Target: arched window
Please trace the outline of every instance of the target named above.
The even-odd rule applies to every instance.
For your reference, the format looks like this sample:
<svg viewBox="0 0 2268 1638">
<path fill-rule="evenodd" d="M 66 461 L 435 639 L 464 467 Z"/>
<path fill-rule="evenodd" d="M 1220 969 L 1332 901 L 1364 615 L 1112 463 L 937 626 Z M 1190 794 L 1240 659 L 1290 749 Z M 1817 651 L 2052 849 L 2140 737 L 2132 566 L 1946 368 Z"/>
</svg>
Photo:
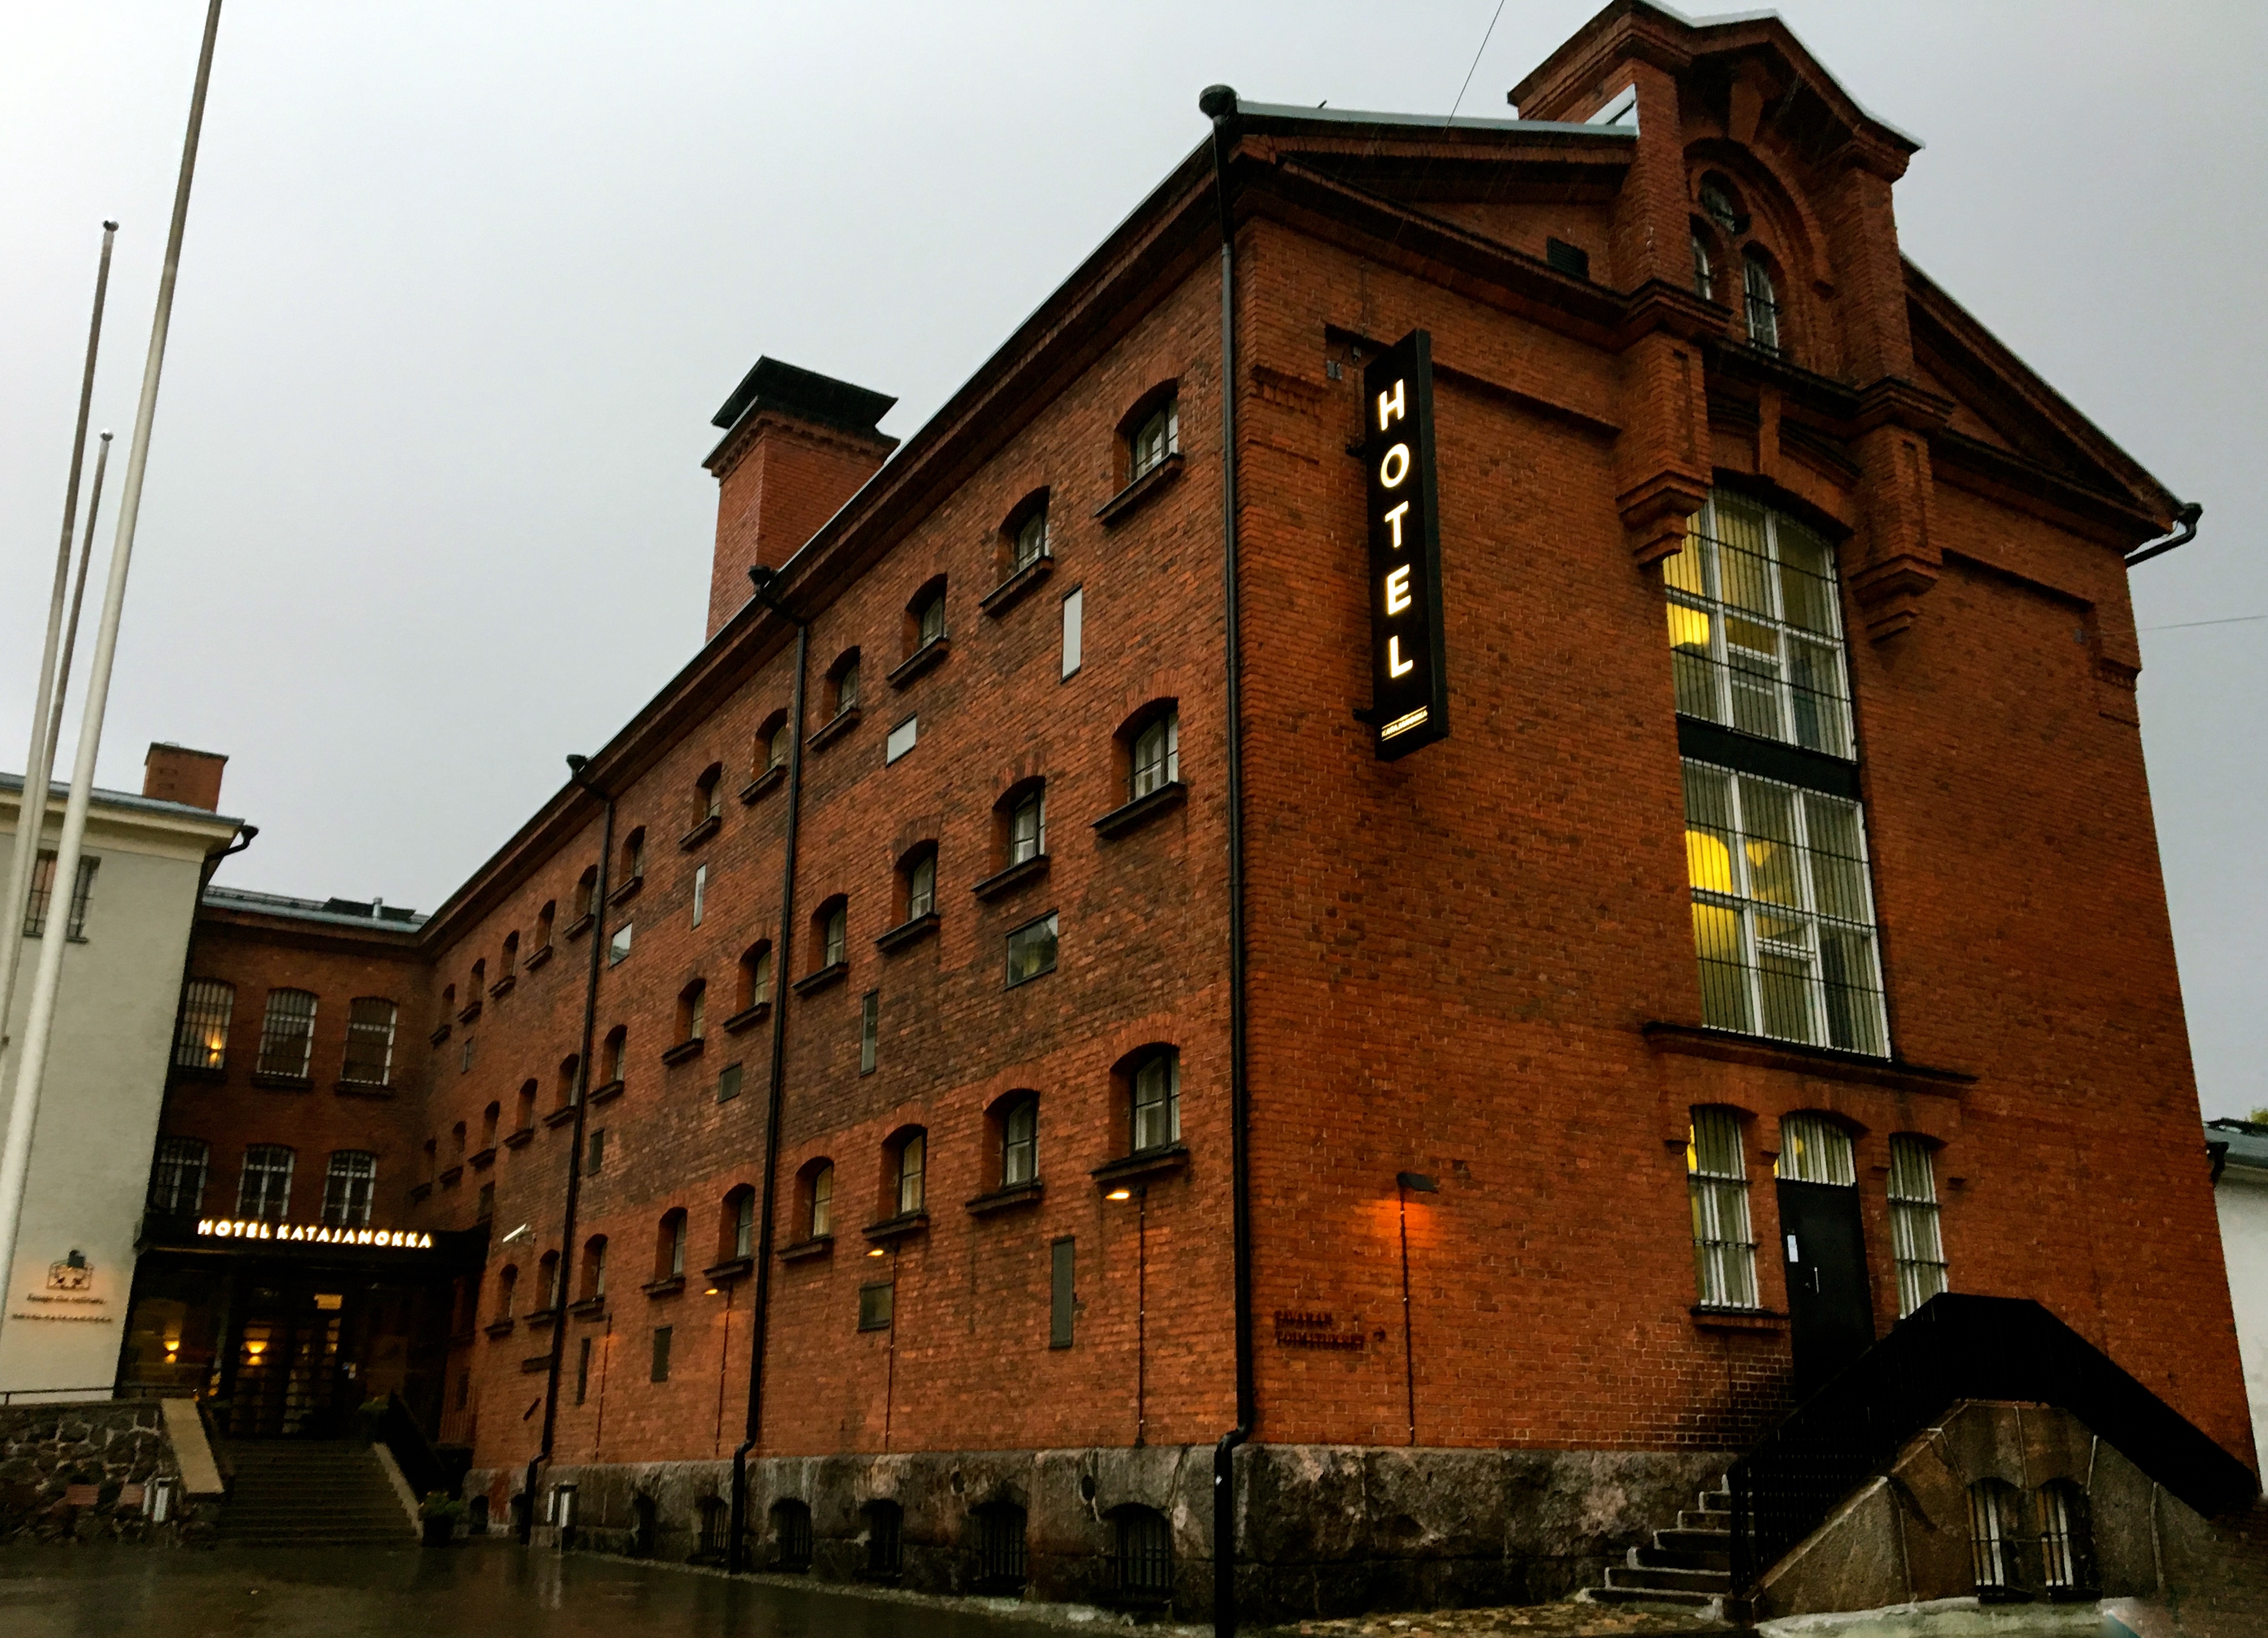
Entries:
<svg viewBox="0 0 2268 1638">
<path fill-rule="evenodd" d="M 1130 1505 L 1117 1509 L 1111 1516 L 1116 1537 L 1113 1565 L 1116 1590 L 1122 1597 L 1144 1600 L 1169 1598 L 1173 1590 L 1173 1561 L 1170 1529 L 1163 1515 L 1152 1509 Z"/>
<path fill-rule="evenodd" d="M 796 1574 L 806 1572 L 811 1567 L 813 1553 L 813 1524 L 810 1508 L 800 1499 L 786 1498 L 775 1502 L 770 1510 L 771 1531 L 775 1546 L 773 1568 L 777 1572 Z"/>
<path fill-rule="evenodd" d="M 532 1130 L 534 1121 L 534 1112 L 539 1087 L 537 1081 L 531 1078 L 523 1082 L 517 1095 L 513 1130 L 515 1133 Z"/>
<path fill-rule="evenodd" d="M 822 902 L 814 913 L 813 920 L 813 970 L 821 970 L 843 963 L 847 959 L 847 896 L 837 894 Z"/>
<path fill-rule="evenodd" d="M 249 1146 L 245 1152 L 236 1215 L 241 1218 L 282 1222 L 287 1216 L 294 1163 L 294 1151 L 284 1146 L 261 1144 Z"/>
<path fill-rule="evenodd" d="M 1942 1242 L 1939 1205 L 1934 1184 L 1932 1151 L 1927 1140 L 1909 1133 L 1891 1137 L 1889 1187 L 1894 1259 L 1898 1282 L 1901 1318 L 1948 1288 L 1947 1262 Z"/>
<path fill-rule="evenodd" d="M 792 727 L 785 711 L 777 711 L 765 719 L 756 734 L 755 764 L 759 776 L 787 766 L 792 746 Z"/>
<path fill-rule="evenodd" d="M 1729 182 L 1721 175 L 1712 173 L 1703 177 L 1698 192 L 1698 200 L 1704 215 L 1723 231 L 1733 235 L 1745 232 L 1749 224 L 1748 216 L 1741 210 L 1737 196 Z"/>
<path fill-rule="evenodd" d="M 2021 1498 L 2013 1487 L 1997 1479 L 1985 1479 L 1969 1487 L 1974 1582 L 1980 1597 L 2013 1590 L 2019 1567 L 2018 1546 L 2022 1533 Z"/>
<path fill-rule="evenodd" d="M 560 1255 L 556 1251 L 544 1252 L 540 1261 L 538 1290 L 540 1306 L 536 1312 L 550 1312 L 558 1308 L 562 1293 L 560 1288 Z"/>
<path fill-rule="evenodd" d="M 799 1181 L 799 1217 L 805 1229 L 805 1238 L 816 1239 L 828 1237 L 832 1232 L 832 1202 L 835 1186 L 835 1169 L 831 1161 L 821 1159 L 806 1164 Z"/>
<path fill-rule="evenodd" d="M 865 1530 L 865 1574 L 871 1577 L 892 1577 L 901 1574 L 902 1510 L 897 1502 L 885 1499 L 868 1502 L 863 1509 Z"/>
<path fill-rule="evenodd" d="M 925 1209 L 926 1133 L 919 1128 L 910 1128 L 894 1136 L 885 1147 L 886 1200 L 884 1215 L 905 1215 Z"/>
<path fill-rule="evenodd" d="M 1827 1117 L 1809 1112 L 1785 1116 L 1779 1123 L 1780 1151 L 1775 1162 L 1775 1176 L 1778 1180 L 1852 1187 L 1856 1184 L 1854 1148 L 1850 1133 Z"/>
<path fill-rule="evenodd" d="M 937 845 L 933 842 L 922 842 L 907 850 L 899 861 L 896 873 L 901 925 L 935 913 L 936 907 Z"/>
<path fill-rule="evenodd" d="M 579 1080 L 580 1061 L 578 1055 L 571 1054 L 561 1062 L 556 1080 L 556 1104 L 560 1109 L 570 1108 L 577 1102 L 580 1093 Z"/>
<path fill-rule="evenodd" d="M 735 1015 L 742 1014 L 770 1001 L 772 986 L 771 950 L 769 941 L 759 941 L 742 954 L 738 964 Z"/>
<path fill-rule="evenodd" d="M 150 1207 L 155 1212 L 192 1214 L 201 1211 L 209 1163 L 209 1147 L 203 1140 L 187 1137 L 166 1136 L 158 1140 L 149 1194 Z"/>
<path fill-rule="evenodd" d="M 1046 849 L 1045 805 L 1045 780 L 1035 778 L 1020 783 L 1007 793 L 995 809 L 996 856 L 998 868 L 1009 868 L 1044 855 Z"/>
<path fill-rule="evenodd" d="M 1121 1061 L 1113 1077 L 1119 1085 L 1128 1137 L 1128 1154 L 1138 1154 L 1167 1147 L 1180 1141 L 1180 1106 L 1181 1080 L 1177 1049 L 1167 1044 L 1139 1049 Z"/>
<path fill-rule="evenodd" d="M 396 1004 L 388 1000 L 364 997 L 351 1000 L 342 1079 L 362 1085 L 388 1085 L 397 1018 Z"/>
<path fill-rule="evenodd" d="M 662 1216 L 658 1232 L 654 1280 L 658 1282 L 683 1278 L 685 1272 L 688 1218 L 683 1208 L 674 1208 Z"/>
<path fill-rule="evenodd" d="M 979 1591 L 998 1595 L 1020 1594 L 1027 1580 L 1027 1510 L 1010 1501 L 994 1501 L 976 1509 Z"/>
<path fill-rule="evenodd" d="M 1121 748 L 1128 801 L 1138 801 L 1180 779 L 1178 752 L 1178 709 L 1174 701 L 1160 701 L 1145 707 L 1122 727 L 1117 737 Z"/>
<path fill-rule="evenodd" d="M 735 1186 L 724 1199 L 720 1224 L 719 1262 L 730 1262 L 750 1258 L 755 1254 L 757 1196 L 752 1187 L 743 1184 Z"/>
<path fill-rule="evenodd" d="M 481 1148 L 484 1151 L 493 1148 L 496 1144 L 501 1116 L 501 1106 L 499 1102 L 491 1102 L 484 1108 L 481 1125 Z"/>
<path fill-rule="evenodd" d="M 585 867 L 578 880 L 578 901 L 583 906 L 583 919 L 586 920 L 595 916 L 600 907 L 600 874 L 597 866 Z"/>
<path fill-rule="evenodd" d="M 593 1236 L 585 1243 L 581 1262 L 580 1300 L 586 1302 L 602 1298 L 605 1294 L 607 1238 L 603 1236 Z"/>
<path fill-rule="evenodd" d="M 839 657 L 827 673 L 827 699 L 831 717 L 838 717 L 859 705 L 859 651 L 853 647 Z"/>
<path fill-rule="evenodd" d="M 644 826 L 631 830 L 622 845 L 620 865 L 622 888 L 642 878 L 645 867 L 646 832 Z"/>
<path fill-rule="evenodd" d="M 1161 467 L 1178 453 L 1178 402 L 1176 387 L 1170 383 L 1146 395 L 1121 427 L 1125 451 L 1125 480 L 1129 484 Z"/>
<path fill-rule="evenodd" d="M 939 574 L 925 583 L 909 601 L 905 611 L 904 653 L 909 658 L 946 637 L 946 577 Z"/>
<path fill-rule="evenodd" d="M 1783 350 L 1779 302 L 1766 256 L 1760 249 L 1751 246 L 1742 256 L 1744 314 L 1749 341 L 1759 350 L 1777 355 Z"/>
<path fill-rule="evenodd" d="M 617 1025 L 609 1030 L 603 1042 L 601 1063 L 604 1078 L 602 1084 L 611 1086 L 622 1081 L 626 1059 L 628 1029 L 626 1025 Z"/>
<path fill-rule="evenodd" d="M 326 1182 L 323 1219 L 327 1225 L 361 1228 L 369 1224 L 374 1192 L 376 1156 L 362 1151 L 340 1151 L 331 1155 Z"/>
<path fill-rule="evenodd" d="M 235 986 L 223 979 L 200 978 L 191 980 L 186 987 L 175 1036 L 173 1063 L 176 1067 L 218 1072 L 225 1067 L 228 1033 L 232 1021 Z"/>
<path fill-rule="evenodd" d="M 476 1007 L 481 1003 L 487 983 L 487 964 L 484 957 L 475 960 L 472 966 L 466 999 L 468 1007 Z"/>
<path fill-rule="evenodd" d="M 455 1016 L 457 990 L 453 984 L 445 985 L 442 994 L 438 1028 L 445 1034 Z"/>
<path fill-rule="evenodd" d="M 535 946 L 538 951 L 549 950 L 551 947 L 556 911 L 556 901 L 547 900 L 539 911 L 536 922 Z"/>
<path fill-rule="evenodd" d="M 2069 1479 L 2054 1479 L 2042 1486 L 2035 1495 L 2039 1517 L 2043 1583 L 2051 1597 L 2066 1598 L 2094 1594 L 2097 1587 L 2087 1495 L 2080 1487 Z"/>
<path fill-rule="evenodd" d="M 996 1123 L 999 1143 L 998 1186 L 1009 1189 L 1037 1180 L 1037 1127 L 1038 1094 L 1028 1091 L 1019 1091 L 1009 1094 L 996 1108 Z"/>
<path fill-rule="evenodd" d="M 1742 1133 L 1737 1112 L 1719 1106 L 1692 1109 L 1687 1154 L 1698 1302 L 1705 1308 L 1754 1309 L 1758 1306 L 1755 1246 L 1748 1199 L 1749 1181 Z"/>
<path fill-rule="evenodd" d="M 309 1074 L 318 999 L 311 992 L 296 989 L 277 989 L 269 991 L 263 1019 L 258 1066 L 259 1074 L 305 1080 Z"/>
<path fill-rule="evenodd" d="M 721 763 L 712 763 L 696 779 L 695 788 L 695 820 L 696 824 L 721 817 L 723 800 L 723 768 Z"/>
<path fill-rule="evenodd" d="M 497 1277 L 497 1297 L 493 1316 L 494 1319 L 500 1322 L 512 1318 L 519 1272 L 515 1265 L 506 1264 L 499 1269 Z"/>
<path fill-rule="evenodd" d="M 1044 488 L 1020 502 L 1005 522 L 1000 535 L 1004 544 L 1001 579 L 1005 579 L 1029 567 L 1049 556 L 1049 492 Z"/>
<path fill-rule="evenodd" d="M 518 970 L 520 947 L 520 933 L 515 930 L 507 933 L 503 942 L 501 955 L 501 978 L 510 978 L 515 977 Z"/>
<path fill-rule="evenodd" d="M 1690 231 L 1694 292 L 1702 299 L 1711 301 L 1715 299 L 1716 282 L 1713 263 L 1708 243 L 1701 228 L 1697 225 Z"/>
<path fill-rule="evenodd" d="M 680 992 L 677 1003 L 677 1039 L 681 1044 L 703 1039 L 705 1029 L 705 979 L 695 978 Z"/>
</svg>

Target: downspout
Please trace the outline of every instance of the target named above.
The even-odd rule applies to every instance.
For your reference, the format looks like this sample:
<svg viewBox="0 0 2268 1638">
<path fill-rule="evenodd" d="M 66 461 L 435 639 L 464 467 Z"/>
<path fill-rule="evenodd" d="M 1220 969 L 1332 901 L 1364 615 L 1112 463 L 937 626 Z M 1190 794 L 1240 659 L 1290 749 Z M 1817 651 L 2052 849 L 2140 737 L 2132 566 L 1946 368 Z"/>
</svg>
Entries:
<svg viewBox="0 0 2268 1638">
<path fill-rule="evenodd" d="M 787 977 L 793 943 L 795 885 L 803 762 L 808 623 L 790 613 L 778 600 L 773 569 L 759 564 L 749 571 L 756 599 L 796 627 L 795 666 L 791 709 L 792 733 L 780 928 L 772 965 L 774 1007 L 762 1206 L 755 1261 L 747 1405 L 743 1440 L 733 1454 L 727 1558 L 728 1573 L 746 1569 L 747 1458 L 759 1441 L 762 1408 L 763 1375 L 771 1267 L 774 1254 L 777 1168 L 784 1095 Z"/>
<path fill-rule="evenodd" d="M 1216 1442 L 1213 1464 L 1214 1624 L 1215 1638 L 1230 1638 L 1236 1629 L 1234 1450 L 1252 1436 L 1257 1415 L 1252 1341 L 1251 1235 L 1247 1133 L 1248 1107 L 1241 749 L 1242 730 L 1237 473 L 1234 223 L 1229 162 L 1239 103 L 1233 88 L 1217 85 L 1201 93 L 1199 107 L 1212 122 L 1212 146 L 1220 230 L 1222 462 L 1226 677 L 1230 1041 L 1230 1103 L 1236 1424 Z"/>
<path fill-rule="evenodd" d="M 537 1468 L 553 1457 L 557 1404 L 564 1357 L 569 1286 L 575 1268 L 573 1244 L 584 1161 L 590 1064 L 594 1044 L 595 1010 L 605 942 L 615 800 L 586 779 L 588 757 L 570 755 L 571 782 L 603 803 L 601 846 L 591 912 L 593 921 L 585 1006 L 574 1094 L 574 1115 L 563 1219 L 555 1288 L 550 1294 L 553 1338 L 548 1368 L 543 1423 L 539 1452 L 527 1465 L 524 1488 L 527 1500 L 520 1536 L 523 1546 L 533 1540 Z"/>
<path fill-rule="evenodd" d="M 2174 514 L 2174 521 L 2180 527 L 2174 535 L 2154 542 L 2149 542 L 2125 555 L 2124 564 L 2130 568 L 2187 543 L 2196 537 L 2203 509 L 2200 503 L 2192 502 L 2183 505 Z"/>
</svg>

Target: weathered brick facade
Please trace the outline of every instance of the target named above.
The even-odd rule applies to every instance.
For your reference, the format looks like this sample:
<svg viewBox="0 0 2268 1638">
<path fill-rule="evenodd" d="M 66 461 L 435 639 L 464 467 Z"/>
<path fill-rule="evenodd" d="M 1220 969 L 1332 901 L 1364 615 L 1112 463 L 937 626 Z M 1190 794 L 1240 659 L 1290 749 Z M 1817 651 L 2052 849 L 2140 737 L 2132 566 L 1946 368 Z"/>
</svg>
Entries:
<svg viewBox="0 0 2268 1638">
<path fill-rule="evenodd" d="M 1954 1288 L 2036 1297 L 2233 1450 L 2250 1450 L 2132 690 L 2139 667 L 2121 551 L 2163 531 L 2176 502 L 1947 298 L 1903 262 L 1890 210 L 1911 143 L 1854 106 L 1776 20 L 1691 26 L 1617 0 L 1514 94 L 1526 123 L 1248 114 L 1235 127 L 1240 597 L 1256 1436 L 1265 1446 L 1560 1453 L 1535 1494 L 1586 1464 L 1659 1457 L 1663 1494 L 1719 1465 L 1786 1408 L 1789 1341 L 1771 1162 L 1797 1111 L 1830 1114 L 1852 1134 L 1872 1286 L 1886 1328 L 1899 1309 L 1889 1252 L 1889 1139 L 1933 1145 Z M 836 1455 L 821 1537 L 869 1494 L 908 1501 L 909 1575 L 917 1547 L 964 1548 L 968 1507 L 956 1452 L 1093 1452 L 1145 1500 L 1132 1447 L 1206 1447 L 1236 1420 L 1219 270 L 1212 155 L 1197 151 L 870 483 L 887 441 L 765 402 L 731 428 L 713 462 L 723 483 L 708 645 L 586 770 L 611 797 L 616 856 L 601 926 L 581 926 L 602 805 L 568 786 L 436 915 L 417 941 L 447 1022 L 422 1102 L 404 1106 L 442 1150 L 499 1110 L 490 1275 L 449 1368 L 472 1383 L 444 1435 L 470 1443 L 499 1510 L 539 1450 L 550 1317 L 530 1322 L 538 1258 L 604 1236 L 605 1298 L 556 1317 L 567 1329 L 552 1475 L 582 1474 L 586 1527 L 628 1529 L 630 1489 L 662 1473 L 676 1531 L 743 1435 L 756 1282 L 735 1254 L 734 1191 L 762 1192 L 774 1030 L 785 1029 L 754 1527 Z M 1660 565 L 1714 486 L 1800 518 L 1836 544 L 1891 1051 L 1871 1059 L 1704 1029 Z M 1432 336 L 1453 733 L 1390 765 L 1352 709 L 1367 703 L 1368 616 L 1359 362 L 1415 328 Z M 1690 1110 L 1739 1112 L 1760 1245 L 1758 1310 L 1697 1312 L 1685 1150 Z M 1132 1056 L 1179 1049 L 1183 1164 L 1128 1184 L 1129 1199 L 1088 1174 L 1125 1154 Z M 602 1060 L 585 1081 L 603 1162 L 582 1184 L 571 1243 L 562 1243 L 593 940 L 635 928 L 629 954 L 601 967 L 591 1022 L 628 1033 L 617 1092 Z M 1184 797 L 1127 828 L 1129 732 L 1163 701 L 1177 705 Z M 792 789 L 766 749 L 797 695 L 791 620 L 745 598 L 746 568 L 809 627 L 797 862 L 783 880 Z M 1012 1091 L 1037 1093 L 1042 1190 L 998 1212 L 966 1203 L 1001 1184 L 998 1119 Z M 1002 798 L 1046 782 L 1044 872 L 980 897 L 1003 864 Z M 1110 1502 L 1001 1478 L 1074 1559 Z M 1130 487 L 1129 417 L 1170 385 L 1179 453 Z M 1211 1552 L 1199 1451 L 1195 1479 L 1158 1470 L 1177 1553 Z M 1713 299 L 1697 290 L 1706 178 L 1728 178 L 1745 205 L 1717 255 Z M 1005 935 L 1051 910 L 1060 919 L 1056 970 L 1005 985 Z M 1045 491 L 1049 563 L 995 598 L 1013 567 L 1006 531 Z M 890 1147 L 926 1134 L 926 1223 L 898 1218 Z M 1777 350 L 1744 317 L 1736 243 L 1774 269 Z M 1070 1347 L 1050 1347 L 1050 1246 L 1075 1242 L 1077 1310 Z M 1254 1520 L 1255 1552 L 1423 1558 L 1420 1546 L 1270 1538 Z M 913 926 L 895 868 L 936 847 L 937 919 Z M 949 646 L 916 666 L 916 596 L 944 576 Z M 1361 1510 L 1326 1479 L 1268 1482 L 1285 1509 Z M 473 1181 L 435 1189 L 420 1221 L 475 1226 Z M 821 1159 L 835 1167 L 831 1243 L 802 1244 Z M 771 946 L 771 1002 L 744 1007 L 736 963 Z M 821 914 L 845 904 L 845 970 L 824 982 Z M 862 1331 L 859 1288 L 895 1281 L 895 1323 Z M 1309 1606 L 1384 1596 L 1369 1583 L 1302 1583 Z M 1592 1561 L 1640 1521 L 1616 1518 L 1560 1557 Z M 1064 675 L 1062 603 L 1076 589 L 1083 653 Z M 665 1214 L 688 1217 L 685 1280 L 674 1284 Z M 1636 127 L 1583 123 L 1629 87 Z M 857 651 L 856 718 L 835 710 L 843 658 Z M 684 1045 L 687 986 L 705 982 L 697 1049 Z M 876 997 L 872 1073 L 861 1073 L 862 998 Z M 667 1381 L 650 1382 L 657 1326 L 671 1329 Z M 705 823 L 704 775 L 721 768 L 720 822 Z M 886 736 L 909 718 L 919 740 L 886 762 Z"/>
</svg>

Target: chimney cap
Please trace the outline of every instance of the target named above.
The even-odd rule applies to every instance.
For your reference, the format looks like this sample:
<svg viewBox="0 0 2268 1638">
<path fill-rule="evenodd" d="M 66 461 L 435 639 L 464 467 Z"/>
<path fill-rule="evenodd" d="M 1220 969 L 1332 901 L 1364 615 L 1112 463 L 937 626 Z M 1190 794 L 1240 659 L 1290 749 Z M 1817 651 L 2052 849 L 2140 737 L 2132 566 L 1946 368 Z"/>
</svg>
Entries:
<svg viewBox="0 0 2268 1638">
<path fill-rule="evenodd" d="M 712 418 L 712 425 L 730 431 L 753 409 L 770 406 L 825 424 L 865 436 L 880 438 L 876 424 L 897 402 L 896 398 L 767 357 L 761 357 Z"/>
</svg>

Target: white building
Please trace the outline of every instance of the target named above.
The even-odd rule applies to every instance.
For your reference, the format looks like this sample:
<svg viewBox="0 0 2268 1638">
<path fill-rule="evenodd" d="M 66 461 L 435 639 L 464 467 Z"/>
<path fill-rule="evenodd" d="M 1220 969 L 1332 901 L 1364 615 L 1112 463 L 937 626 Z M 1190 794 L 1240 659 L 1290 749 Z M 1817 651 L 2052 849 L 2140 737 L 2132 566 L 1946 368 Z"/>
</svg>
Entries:
<svg viewBox="0 0 2268 1638">
<path fill-rule="evenodd" d="M 241 827 L 217 813 L 222 756 L 153 745 L 145 764 L 145 795 L 95 791 L 76 892 L 58 891 L 50 862 L 41 866 L 26 920 L 28 930 L 8 1031 L 17 1040 L 28 1018 L 43 940 L 67 937 L 52 1047 L 36 1125 L 21 1224 L 0 1320 L 0 1394 L 107 1398 L 115 1379 L 190 930 L 204 880 Z M 11 869 L 25 806 L 21 777 L 0 774 L 0 873 Z M 66 788 L 53 787 L 40 845 L 50 854 L 61 833 Z M 11 1051 L 0 1095 L 0 1123 L 15 1097 L 15 1054 Z"/>
<path fill-rule="evenodd" d="M 2245 1381 L 2251 1411 L 2256 1452 L 2268 1458 L 2268 1125 L 2222 1118 L 2206 1123 L 2205 1137 L 2215 1153 L 2215 1197 Z"/>
</svg>

